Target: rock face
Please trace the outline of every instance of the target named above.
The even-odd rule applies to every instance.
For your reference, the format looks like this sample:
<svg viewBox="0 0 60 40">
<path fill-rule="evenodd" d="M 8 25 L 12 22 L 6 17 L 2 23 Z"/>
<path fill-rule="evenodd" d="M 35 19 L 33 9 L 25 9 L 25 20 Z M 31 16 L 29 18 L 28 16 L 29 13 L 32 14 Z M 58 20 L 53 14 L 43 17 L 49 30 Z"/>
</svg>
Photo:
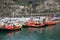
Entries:
<svg viewBox="0 0 60 40">
<path fill-rule="evenodd" d="M 43 12 L 46 12 L 47 13 L 47 9 L 49 13 L 51 11 L 51 12 L 56 12 L 56 8 L 58 11 L 60 11 L 60 4 L 58 4 L 59 0 L 58 1 L 57 0 L 53 1 L 51 0 L 49 1 L 49 0 L 32 0 L 32 4 L 34 5 L 30 6 L 30 4 L 29 4 L 30 2 L 29 2 L 30 0 L 0 0 L 0 16 L 11 16 L 14 15 L 14 13 L 17 15 L 18 14 L 19 15 L 19 14 L 24 14 L 25 13 L 28 14 L 28 13 L 31 13 L 31 8 L 30 7 L 32 7 L 33 10 L 32 11 L 33 13 L 40 13 L 40 12 L 43 13 Z M 36 3 L 40 3 L 40 4 L 36 4 Z M 52 4 L 50 4 L 52 2 Z M 18 9 L 18 11 L 16 11 Z M 22 6 L 24 6 L 22 7 Z M 50 2 L 51 1 L 51 2 Z M 28 4 L 29 4 L 29 5 Z M 15 12 L 14 12 L 15 11 Z"/>
<path fill-rule="evenodd" d="M 0 0 L 0 16 L 10 16 L 10 15 L 16 8 L 13 7 L 14 4 L 15 6 L 15 2 L 11 0 Z"/>
</svg>

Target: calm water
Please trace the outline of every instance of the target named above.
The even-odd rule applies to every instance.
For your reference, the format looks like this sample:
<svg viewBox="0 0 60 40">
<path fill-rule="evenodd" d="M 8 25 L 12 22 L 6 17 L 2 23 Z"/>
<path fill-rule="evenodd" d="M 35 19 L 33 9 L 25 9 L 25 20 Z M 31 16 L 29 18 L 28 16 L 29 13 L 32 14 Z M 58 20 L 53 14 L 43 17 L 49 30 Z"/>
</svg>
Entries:
<svg viewBox="0 0 60 40">
<path fill-rule="evenodd" d="M 60 23 L 58 23 L 58 24 L 53 26 L 49 26 L 45 28 L 22 28 L 22 30 L 21 31 L 13 32 L 0 32 L 0 40 L 60 40 Z"/>
</svg>

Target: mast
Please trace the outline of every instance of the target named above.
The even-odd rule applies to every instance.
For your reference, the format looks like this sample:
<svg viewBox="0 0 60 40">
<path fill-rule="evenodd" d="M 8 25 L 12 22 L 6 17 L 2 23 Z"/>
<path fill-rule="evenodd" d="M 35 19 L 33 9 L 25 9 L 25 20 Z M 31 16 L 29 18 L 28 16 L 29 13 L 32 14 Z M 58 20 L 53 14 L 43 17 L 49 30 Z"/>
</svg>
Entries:
<svg viewBox="0 0 60 40">
<path fill-rule="evenodd" d="M 32 11 L 33 9 L 32 8 L 33 0 L 28 1 L 28 4 L 30 4 L 30 14 L 32 17 Z"/>
<path fill-rule="evenodd" d="M 34 1 L 30 0 L 31 4 L 30 2 L 31 10 L 31 16 L 32 18 L 32 13 L 33 9 L 32 8 L 33 2 Z"/>
</svg>

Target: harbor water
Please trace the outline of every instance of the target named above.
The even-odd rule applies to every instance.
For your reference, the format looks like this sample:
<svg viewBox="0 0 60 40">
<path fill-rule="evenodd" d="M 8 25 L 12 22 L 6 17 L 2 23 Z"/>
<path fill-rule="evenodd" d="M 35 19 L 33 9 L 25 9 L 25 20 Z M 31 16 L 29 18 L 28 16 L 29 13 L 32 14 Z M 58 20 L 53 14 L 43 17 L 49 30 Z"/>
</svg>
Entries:
<svg viewBox="0 0 60 40">
<path fill-rule="evenodd" d="M 41 28 L 23 28 L 19 31 L 9 32 L 0 32 L 0 40 L 60 40 L 60 23 L 58 23 L 55 25 L 48 26 L 44 28 L 45 27 Z M 2 29 L 2 31 L 3 31 L 3 30 Z"/>
</svg>

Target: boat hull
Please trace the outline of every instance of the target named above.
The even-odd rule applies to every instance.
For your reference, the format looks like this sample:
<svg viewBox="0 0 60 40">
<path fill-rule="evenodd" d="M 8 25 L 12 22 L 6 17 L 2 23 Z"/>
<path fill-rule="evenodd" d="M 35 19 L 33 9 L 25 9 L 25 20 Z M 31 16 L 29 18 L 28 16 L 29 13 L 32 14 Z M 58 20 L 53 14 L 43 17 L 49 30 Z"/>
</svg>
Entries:
<svg viewBox="0 0 60 40">
<path fill-rule="evenodd" d="M 0 31 L 16 31 L 21 30 L 21 28 L 17 29 L 12 29 L 0 28 Z"/>
<path fill-rule="evenodd" d="M 41 25 L 43 26 L 38 25 L 34 26 L 23 25 L 23 28 L 29 28 L 27 27 L 37 28 L 46 27 L 46 25 Z"/>
<path fill-rule="evenodd" d="M 48 21 L 50 22 L 46 22 L 47 27 L 48 26 L 51 25 L 56 25 L 56 22 L 54 21 Z"/>
</svg>

